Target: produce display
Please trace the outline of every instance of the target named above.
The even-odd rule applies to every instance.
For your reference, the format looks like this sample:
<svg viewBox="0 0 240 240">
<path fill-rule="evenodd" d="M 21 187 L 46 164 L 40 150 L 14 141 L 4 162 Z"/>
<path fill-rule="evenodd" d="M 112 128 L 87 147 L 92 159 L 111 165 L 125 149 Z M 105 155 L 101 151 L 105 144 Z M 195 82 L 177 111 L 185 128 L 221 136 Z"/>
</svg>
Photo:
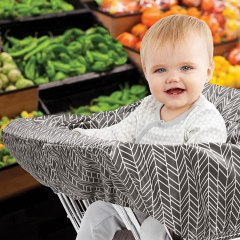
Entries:
<svg viewBox="0 0 240 240">
<path fill-rule="evenodd" d="M 111 70 L 113 67 L 125 64 L 127 61 L 128 56 L 121 43 L 111 37 L 107 31 L 107 30 L 100 26 L 96 26 L 88 29 L 85 31 L 77 28 L 73 28 L 65 31 L 64 34 L 55 37 L 51 36 L 46 36 L 36 37 L 30 36 L 20 39 L 10 36 L 6 36 L 6 40 L 4 44 L 4 50 L 12 56 L 25 77 L 34 81 L 36 85 L 47 83 L 53 81 L 62 80 L 71 77 L 80 75 L 89 72 L 101 72 Z"/>
<path fill-rule="evenodd" d="M 114 110 L 121 107 L 135 102 L 145 97 L 148 93 L 147 89 L 145 85 L 132 85 L 130 88 L 127 83 L 124 86 L 119 89 L 121 90 L 114 91 L 111 95 L 107 96 L 100 96 L 96 98 L 91 101 L 90 105 L 85 106 L 81 106 L 77 108 L 73 108 L 71 112 L 74 114 L 83 115 L 91 115 L 89 114 L 100 112 Z"/>
<path fill-rule="evenodd" d="M 2 131 L 12 120 L 13 119 L 9 119 L 7 116 L 3 116 L 0 120 L 0 168 L 16 163 L 16 159 L 11 156 L 8 150 L 2 142 Z M 15 117 L 17 118 L 21 117 L 23 118 L 27 118 L 38 117 L 43 115 L 43 113 L 39 111 L 33 111 L 29 113 L 25 111 L 22 111 L 19 116 Z"/>
<path fill-rule="evenodd" d="M 99 5 L 99 9 L 103 11 L 108 12 L 111 14 L 115 15 L 126 14 L 126 13 L 130 14 L 134 13 L 139 12 L 140 8 L 140 5 L 138 0 L 98 0 L 96 1 Z"/>
<path fill-rule="evenodd" d="M 4 52 L 3 52 L 1 53 L 0 54 L 0 93 L 14 90 L 29 87 L 34 85 L 32 81 L 23 77 L 22 73 L 21 73 L 13 59 L 8 53 Z"/>
<path fill-rule="evenodd" d="M 233 0 L 219 1 L 218 5 L 216 0 L 201 0 L 201 8 L 195 7 L 193 3 L 192 5 L 190 0 L 184 2 L 189 4 L 188 6 L 172 5 L 169 9 L 164 11 L 155 5 L 144 9 L 141 16 L 141 23 L 133 26 L 130 32 L 124 32 L 116 38 L 125 46 L 138 50 L 141 45 L 141 41 L 147 29 L 153 25 L 157 21 L 164 17 L 175 14 L 181 14 L 193 16 L 205 21 L 208 25 L 212 32 L 213 38 L 214 43 L 217 44 L 229 41 L 237 38 L 240 34 L 240 9 L 237 1 Z"/>
<path fill-rule="evenodd" d="M 240 88 L 240 65 L 231 65 L 231 64 L 227 59 L 222 56 L 215 56 L 214 59 L 215 67 L 212 79 L 211 78 L 210 83 L 215 84 L 222 86 L 230 87 L 235 88 Z"/>
<path fill-rule="evenodd" d="M 240 65 L 240 43 L 239 45 L 232 49 L 229 54 L 227 58 L 229 62 L 233 65 Z"/>
<path fill-rule="evenodd" d="M 17 18 L 21 17 L 34 16 L 53 13 L 65 12 L 74 10 L 74 6 L 66 1 L 64 0 L 12 0 L 1 0 L 0 3 L 0 19 Z"/>
</svg>

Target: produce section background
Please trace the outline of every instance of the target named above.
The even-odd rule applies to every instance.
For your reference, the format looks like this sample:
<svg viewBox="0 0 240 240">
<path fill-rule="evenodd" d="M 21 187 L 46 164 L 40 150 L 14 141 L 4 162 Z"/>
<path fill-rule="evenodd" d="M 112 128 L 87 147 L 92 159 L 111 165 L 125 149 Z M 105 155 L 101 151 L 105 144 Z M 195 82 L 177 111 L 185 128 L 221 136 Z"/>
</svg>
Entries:
<svg viewBox="0 0 240 240">
<path fill-rule="evenodd" d="M 139 52 L 142 38 L 149 27 L 161 17 L 171 14 L 201 15 L 211 28 L 214 40 L 214 61 L 216 66 L 211 83 L 234 88 L 240 88 L 240 47 L 239 43 L 240 23 L 240 2 L 236 0 L 203 0 L 199 1 L 191 0 L 175 1 L 175 5 L 161 10 L 155 6 L 150 7 L 137 12 L 113 12 L 114 8 L 119 1 L 101 1 L 111 3 L 111 10 L 103 12 L 105 6 L 97 6 L 98 1 L 78 0 L 66 0 L 67 4 L 62 6 L 64 11 L 55 13 L 45 9 L 47 14 L 42 14 L 44 8 L 37 5 L 46 0 L 35 1 L 30 12 L 26 10 L 26 5 L 11 12 L 11 4 L 14 0 L 0 1 L 0 17 L 0 32 L 0 128 L 2 129 L 13 119 L 17 117 L 33 117 L 49 114 L 69 113 L 76 114 L 91 114 L 96 112 L 112 110 L 136 101 L 146 96 L 149 92 L 141 67 Z M 51 190 L 41 185 L 20 167 L 2 143 L 0 134 L 0 228 L 1 232 L 0 239 L 7 240 L 15 239 L 38 240 L 59 239 L 57 240 L 75 239 L 76 233 L 58 198 Z M 210 8 L 216 2 L 225 4 L 225 10 Z M 200 6 L 189 6 L 195 2 L 204 2 L 205 13 Z M 129 7 L 131 1 L 123 1 L 129 2 L 128 11 L 132 11 L 137 9 L 136 5 Z M 61 0 L 49 0 L 54 5 Z M 155 1 L 140 1 L 147 3 Z M 12 15 L 8 16 L 8 10 Z"/>
</svg>

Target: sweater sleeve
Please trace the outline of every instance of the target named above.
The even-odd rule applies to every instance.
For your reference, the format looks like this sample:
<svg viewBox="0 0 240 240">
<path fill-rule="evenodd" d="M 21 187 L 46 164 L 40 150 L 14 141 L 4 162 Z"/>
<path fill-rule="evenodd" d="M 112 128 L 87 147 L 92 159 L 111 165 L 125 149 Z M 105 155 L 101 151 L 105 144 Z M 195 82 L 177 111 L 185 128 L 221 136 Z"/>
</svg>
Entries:
<svg viewBox="0 0 240 240">
<path fill-rule="evenodd" d="M 210 142 L 225 143 L 227 139 L 227 132 L 224 120 L 218 111 L 208 108 L 198 112 L 194 119 L 192 119 L 190 126 L 187 131 L 186 134 L 185 139 L 186 137 L 186 143 L 195 143 Z"/>
<path fill-rule="evenodd" d="M 148 99 L 145 98 L 139 106 L 125 118 L 123 120 L 116 124 L 109 127 L 107 127 L 99 129 L 87 129 L 75 128 L 74 131 L 78 131 L 82 134 L 89 136 L 93 136 L 104 140 L 117 140 L 117 141 L 133 143 L 135 141 L 136 137 L 137 126 L 139 117 L 140 116 L 144 113 L 143 109 L 144 107 L 144 103 Z"/>
</svg>

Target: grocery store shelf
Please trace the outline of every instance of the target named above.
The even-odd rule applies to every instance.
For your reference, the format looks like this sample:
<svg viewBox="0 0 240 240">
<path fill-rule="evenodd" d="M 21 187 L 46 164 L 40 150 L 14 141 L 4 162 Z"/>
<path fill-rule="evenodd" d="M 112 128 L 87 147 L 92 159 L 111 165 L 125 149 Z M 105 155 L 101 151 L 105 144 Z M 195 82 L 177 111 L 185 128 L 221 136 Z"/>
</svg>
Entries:
<svg viewBox="0 0 240 240">
<path fill-rule="evenodd" d="M 39 86 L 39 102 L 41 107 L 45 113 L 50 114 L 54 114 L 70 112 L 71 108 L 75 108 L 81 106 L 88 105 L 91 101 L 93 99 L 101 95 L 110 95 L 114 91 L 119 89 L 120 85 L 124 85 L 126 82 L 130 85 L 139 83 L 144 80 L 141 77 L 141 76 L 134 65 L 130 64 L 125 64 L 125 65 L 117 67 L 112 70 L 108 72 L 98 73 L 89 73 L 81 76 L 70 78 L 65 80 L 42 85 Z"/>
<path fill-rule="evenodd" d="M 53 88 L 61 86 L 66 85 L 77 83 L 79 82 L 90 81 L 93 79 L 100 78 L 98 77 L 108 76 L 117 73 L 134 69 L 134 66 L 131 64 L 126 64 L 118 67 L 116 67 L 112 70 L 107 72 L 97 73 L 93 73 L 93 72 L 78 76 L 69 78 L 62 80 L 52 82 L 45 84 L 39 85 L 39 89 L 41 92 L 41 90 Z"/>
<path fill-rule="evenodd" d="M 15 164 L 11 166 L 0 170 L 0 201 L 4 200 L 22 193 L 40 186 L 40 183 L 35 180 L 31 175 L 24 170 L 23 170 L 19 165 Z"/>
<path fill-rule="evenodd" d="M 127 14 L 121 14 L 113 15 L 107 12 L 106 12 L 99 10 L 98 6 L 95 1 L 90 1 L 92 2 L 85 3 L 87 8 L 91 10 L 98 20 L 98 21 L 102 23 L 104 27 L 106 27 L 110 33 L 113 37 L 116 37 L 123 32 L 128 31 L 130 31 L 131 27 L 136 24 L 140 22 L 141 18 L 141 13 Z"/>
<path fill-rule="evenodd" d="M 29 112 L 32 111 L 36 110 L 38 106 L 38 90 L 37 86 L 31 86 L 33 87 L 29 87 L 6 92 L 0 94 L 0 116 L 3 116 L 14 117 L 24 110 Z"/>
<path fill-rule="evenodd" d="M 54 13 L 46 14 L 35 16 L 20 17 L 9 19 L 0 19 L 0 27 L 9 26 L 13 24 L 19 23 L 30 22 L 38 21 L 43 20 L 50 20 L 52 19 L 65 17 L 71 15 L 77 15 L 82 13 L 89 12 L 89 10 L 85 8 L 85 6 L 78 0 L 69 0 L 67 1 L 73 5 L 75 9 L 72 11 L 63 12 L 59 13 Z"/>
</svg>

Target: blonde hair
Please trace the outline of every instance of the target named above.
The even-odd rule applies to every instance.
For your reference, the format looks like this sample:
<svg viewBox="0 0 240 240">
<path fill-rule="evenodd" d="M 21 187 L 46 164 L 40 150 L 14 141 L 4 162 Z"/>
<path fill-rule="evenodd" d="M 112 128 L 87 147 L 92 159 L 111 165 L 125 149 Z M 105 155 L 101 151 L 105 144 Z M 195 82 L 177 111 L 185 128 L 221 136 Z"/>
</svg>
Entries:
<svg viewBox="0 0 240 240">
<path fill-rule="evenodd" d="M 141 60 L 144 72 L 146 67 L 145 62 L 147 52 L 149 47 L 155 50 L 160 47 L 164 46 L 164 44 L 168 43 L 172 44 L 173 48 L 175 48 L 177 43 L 187 38 L 189 33 L 192 32 L 197 33 L 206 40 L 207 49 L 210 63 L 212 62 L 213 54 L 213 43 L 212 34 L 207 24 L 203 21 L 194 17 L 178 14 L 180 15 L 171 15 L 167 17 L 161 19 L 152 26 L 146 33 L 142 41 L 140 52 Z"/>
</svg>

